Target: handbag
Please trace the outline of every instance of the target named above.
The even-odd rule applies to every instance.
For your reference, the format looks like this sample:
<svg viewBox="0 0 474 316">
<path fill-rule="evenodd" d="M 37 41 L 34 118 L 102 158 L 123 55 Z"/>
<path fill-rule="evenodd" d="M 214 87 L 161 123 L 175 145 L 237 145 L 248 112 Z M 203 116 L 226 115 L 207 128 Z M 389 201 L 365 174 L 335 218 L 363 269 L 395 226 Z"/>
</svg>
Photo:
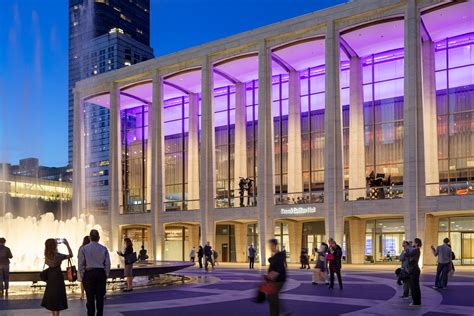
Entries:
<svg viewBox="0 0 474 316">
<path fill-rule="evenodd" d="M 132 252 L 134 253 L 128 254 L 125 258 L 125 264 L 129 265 L 134 263 L 138 261 L 137 255 L 136 252 Z"/>
<path fill-rule="evenodd" d="M 258 289 L 259 289 L 259 291 L 264 293 L 267 295 L 273 295 L 277 293 L 278 291 L 277 287 L 275 286 L 274 282 L 270 281 L 268 281 L 261 283 Z"/>
<path fill-rule="evenodd" d="M 335 259 L 334 255 L 330 253 L 329 252 L 326 256 L 326 260 L 329 261 L 331 261 Z"/>
<path fill-rule="evenodd" d="M 74 282 L 77 281 L 77 270 L 75 266 L 73 265 L 72 264 L 71 259 L 68 259 L 68 265 L 66 271 L 67 280 L 70 282 Z"/>
<path fill-rule="evenodd" d="M 48 281 L 49 269 L 50 269 L 49 267 L 45 269 L 44 270 L 45 265 L 44 263 L 43 268 L 43 270 L 39 273 L 40 279 L 41 281 L 46 282 Z"/>
</svg>

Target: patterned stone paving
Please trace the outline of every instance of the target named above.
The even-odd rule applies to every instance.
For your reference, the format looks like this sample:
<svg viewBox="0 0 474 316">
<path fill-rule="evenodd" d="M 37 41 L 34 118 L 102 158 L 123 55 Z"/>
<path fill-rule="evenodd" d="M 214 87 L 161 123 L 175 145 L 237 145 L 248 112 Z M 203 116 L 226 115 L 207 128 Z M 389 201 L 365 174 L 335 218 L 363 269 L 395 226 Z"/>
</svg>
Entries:
<svg viewBox="0 0 474 316">
<path fill-rule="evenodd" d="M 408 307 L 409 300 L 403 300 L 399 298 L 402 288 L 395 283 L 393 275 L 387 271 L 370 271 L 370 266 L 361 271 L 347 268 L 342 272 L 345 285 L 343 290 L 336 289 L 330 290 L 324 285 L 311 285 L 311 270 L 290 269 L 289 278 L 281 296 L 285 309 L 295 315 L 311 315 L 317 313 L 323 315 L 424 315 L 428 316 L 449 315 L 474 315 L 474 275 L 470 273 L 457 273 L 450 281 L 448 290 L 432 290 L 434 274 L 430 273 L 422 273 L 422 307 Z M 182 271 L 182 274 L 192 278 L 195 282 L 163 288 L 140 289 L 128 294 L 119 294 L 111 293 L 106 300 L 106 315 L 145 316 L 150 315 L 194 315 L 257 316 L 269 314 L 267 304 L 257 304 L 251 301 L 255 293 L 255 288 L 259 284 L 263 270 L 248 271 L 242 267 L 234 268 L 221 266 L 214 271 L 207 273 L 196 268 L 190 268 Z M 0 315 L 50 315 L 47 311 L 40 308 L 40 295 L 30 295 L 32 296 L 0 301 Z M 85 315 L 85 302 L 78 300 L 75 295 L 69 302 L 69 309 L 60 315 Z"/>
</svg>

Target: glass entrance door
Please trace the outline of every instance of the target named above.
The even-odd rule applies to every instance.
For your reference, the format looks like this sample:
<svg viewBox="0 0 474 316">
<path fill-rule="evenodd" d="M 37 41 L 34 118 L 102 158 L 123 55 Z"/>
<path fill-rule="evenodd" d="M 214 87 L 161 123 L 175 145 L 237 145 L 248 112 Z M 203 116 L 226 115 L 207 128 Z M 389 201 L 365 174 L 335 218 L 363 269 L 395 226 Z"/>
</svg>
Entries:
<svg viewBox="0 0 474 316">
<path fill-rule="evenodd" d="M 462 233 L 461 236 L 461 250 L 462 254 L 461 259 L 463 265 L 473 265 L 474 263 L 474 233 Z"/>
</svg>

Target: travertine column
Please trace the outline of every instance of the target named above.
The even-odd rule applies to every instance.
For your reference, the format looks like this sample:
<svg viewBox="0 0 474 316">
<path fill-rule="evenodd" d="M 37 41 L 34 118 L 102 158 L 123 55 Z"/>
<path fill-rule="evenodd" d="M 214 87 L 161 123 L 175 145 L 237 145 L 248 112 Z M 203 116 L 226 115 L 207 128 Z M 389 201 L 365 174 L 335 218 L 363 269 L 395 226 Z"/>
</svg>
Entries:
<svg viewBox="0 0 474 316">
<path fill-rule="evenodd" d="M 439 218 L 434 216 L 428 213 L 425 218 L 425 223 L 424 232 L 425 232 L 423 241 L 424 245 L 423 250 L 423 265 L 432 265 L 436 264 L 436 257 L 432 255 L 431 245 L 437 246 L 438 244 Z M 442 237 L 448 237 L 448 233 L 446 231 L 446 236 Z"/>
<path fill-rule="evenodd" d="M 188 172 L 187 176 L 188 186 L 188 209 L 194 210 L 199 209 L 199 138 L 199 104 L 198 95 L 192 92 L 189 96 L 189 121 L 188 144 L 188 156 L 187 160 L 188 166 Z"/>
<path fill-rule="evenodd" d="M 349 221 L 350 250 L 351 252 L 351 264 L 360 264 L 364 263 L 365 249 L 365 229 L 366 221 L 362 219 L 356 218 L 351 218 Z"/>
<path fill-rule="evenodd" d="M 199 226 L 197 225 L 189 225 L 191 226 L 187 226 L 189 231 L 189 247 L 190 251 L 194 246 L 197 253 L 198 249 L 198 248 L 200 244 L 199 235 Z M 187 256 L 190 254 L 188 253 L 184 254 Z"/>
<path fill-rule="evenodd" d="M 214 208 L 215 186 L 215 158 L 214 107 L 213 84 L 213 67 L 208 56 L 204 56 L 202 66 L 202 97 L 201 101 L 202 111 L 201 149 L 200 166 L 200 198 L 201 220 L 201 240 L 204 245 L 206 241 L 210 241 L 212 246 L 215 236 L 215 225 L 210 217 L 210 213 Z"/>
<path fill-rule="evenodd" d="M 359 57 L 352 57 L 350 61 L 350 87 L 349 142 L 349 200 L 356 200 L 357 198 L 366 196 L 365 161 L 364 125 L 363 91 L 362 63 Z"/>
<path fill-rule="evenodd" d="M 234 223 L 235 235 L 236 259 L 236 262 L 246 262 L 247 260 L 247 249 L 249 245 L 247 245 L 247 232 L 246 228 L 247 228 L 246 224 L 236 223 L 235 225 Z"/>
<path fill-rule="evenodd" d="M 260 265 L 265 266 L 270 253 L 267 246 L 267 241 L 274 236 L 274 232 L 272 211 L 274 204 L 274 146 L 272 105 L 271 90 L 271 52 L 264 40 L 259 43 L 259 81 L 258 130 L 258 154 L 257 205 L 259 212 L 259 230 L 260 252 Z"/>
<path fill-rule="evenodd" d="M 301 122 L 301 109 L 300 86 L 300 79 L 299 72 L 295 70 L 291 70 L 289 73 L 289 103 L 288 126 L 288 193 L 303 193 L 302 165 L 302 155 Z"/>
<path fill-rule="evenodd" d="M 165 184 L 164 173 L 164 141 L 163 118 L 163 79 L 157 70 L 153 71 L 152 98 L 152 109 L 151 130 L 152 130 L 151 145 L 151 213 L 153 220 L 152 225 L 153 245 L 155 257 L 158 261 L 163 259 L 164 245 L 164 232 L 163 225 L 159 222 L 160 215 L 164 210 Z"/>
<path fill-rule="evenodd" d="M 84 124 L 84 104 L 78 91 L 74 91 L 74 108 L 73 115 L 74 113 L 73 148 L 73 215 L 78 216 L 86 211 L 86 200 L 85 177 L 85 157 Z"/>
<path fill-rule="evenodd" d="M 290 253 L 290 263 L 300 263 L 300 256 L 302 248 L 302 242 L 303 222 L 290 221 L 292 222 L 288 222 L 288 226 Z M 309 255 L 311 255 L 311 249 L 308 250 Z"/>
<path fill-rule="evenodd" d="M 404 36 L 405 53 L 404 70 L 404 197 L 405 211 L 404 218 L 406 238 L 410 240 L 418 236 L 418 202 L 419 196 L 423 196 L 419 191 L 424 189 L 424 173 L 423 158 L 424 154 L 423 143 L 422 91 L 421 47 L 420 24 L 420 13 L 416 0 L 408 0 L 406 6 Z M 419 186 L 423 183 L 423 189 Z"/>
<path fill-rule="evenodd" d="M 335 22 L 328 22 L 326 34 L 325 53 L 325 70 L 326 70 L 325 83 L 325 170 L 324 199 L 326 211 L 325 226 L 327 236 L 332 237 L 340 244 L 342 244 L 343 232 L 343 217 L 341 208 L 343 201 L 343 189 L 344 185 L 343 172 L 342 130 L 342 113 L 340 101 L 340 83 L 339 75 L 340 71 L 339 52 L 339 34 L 335 26 Z"/>
<path fill-rule="evenodd" d="M 119 245 L 120 233 L 119 228 L 116 223 L 116 218 L 121 214 L 122 194 L 122 168 L 121 164 L 122 160 L 121 141 L 120 98 L 120 90 L 116 83 L 112 83 L 110 89 L 110 128 L 109 135 L 110 139 L 109 144 L 109 210 L 110 250 L 115 251 L 119 250 Z"/>
<path fill-rule="evenodd" d="M 425 165 L 425 179 L 427 184 L 426 189 L 426 195 L 428 196 L 439 195 L 439 176 L 438 153 L 437 117 L 436 96 L 435 58 L 435 54 L 434 43 L 430 40 L 426 40 L 422 44 L 423 97 L 423 117 Z"/>
<path fill-rule="evenodd" d="M 234 162 L 234 174 L 235 182 L 234 187 L 238 189 L 239 185 L 240 177 L 247 178 L 247 157 L 246 134 L 246 97 L 245 84 L 239 82 L 235 84 L 235 119 Z M 240 203 L 239 195 L 236 191 L 234 205 L 239 207 Z M 243 205 L 247 205 L 246 200 L 245 200 Z"/>
</svg>

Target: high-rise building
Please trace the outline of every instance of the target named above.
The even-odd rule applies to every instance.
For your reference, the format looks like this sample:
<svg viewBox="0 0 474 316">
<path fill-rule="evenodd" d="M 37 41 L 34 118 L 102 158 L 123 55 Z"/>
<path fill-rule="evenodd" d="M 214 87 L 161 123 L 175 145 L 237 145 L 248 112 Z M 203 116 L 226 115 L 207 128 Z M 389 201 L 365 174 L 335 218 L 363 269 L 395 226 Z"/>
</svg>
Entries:
<svg viewBox="0 0 474 316">
<path fill-rule="evenodd" d="M 68 90 L 68 162 L 72 165 L 73 102 L 73 95 L 72 91 L 76 82 L 85 78 L 104 72 L 133 64 L 153 58 L 153 51 L 150 45 L 150 0 L 69 0 L 69 79 Z"/>
<path fill-rule="evenodd" d="M 150 38 L 150 25 L 149 0 L 69 0 L 69 86 L 68 137 L 68 163 L 72 166 L 73 130 L 73 119 L 74 115 L 73 98 L 73 89 L 77 81 L 102 73 L 134 64 L 153 58 L 153 49 L 149 46 Z M 101 107 L 92 106 L 88 107 L 84 115 L 87 123 L 89 140 L 86 146 L 89 153 L 87 163 L 87 187 L 94 192 L 97 197 L 97 201 L 91 201 L 92 208 L 101 209 L 107 207 L 108 181 L 109 133 L 109 110 Z"/>
</svg>

